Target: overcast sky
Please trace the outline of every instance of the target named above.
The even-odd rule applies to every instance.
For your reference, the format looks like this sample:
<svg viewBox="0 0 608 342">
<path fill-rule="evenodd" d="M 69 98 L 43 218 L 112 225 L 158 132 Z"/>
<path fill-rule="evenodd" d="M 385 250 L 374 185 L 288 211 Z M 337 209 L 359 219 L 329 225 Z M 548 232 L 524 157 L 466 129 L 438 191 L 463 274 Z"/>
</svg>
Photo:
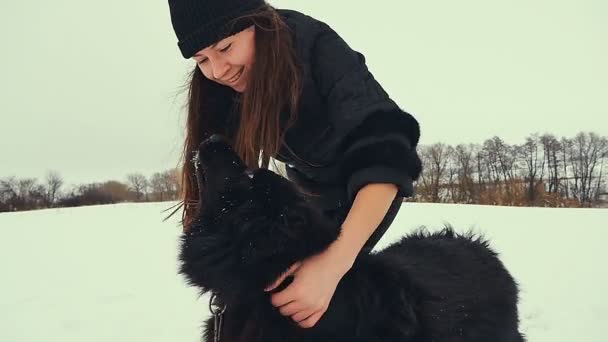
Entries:
<svg viewBox="0 0 608 342">
<path fill-rule="evenodd" d="M 592 131 L 608 137 L 608 2 L 599 0 L 516 0 L 502 3 L 480 0 L 447 1 L 377 1 L 269 0 L 274 7 L 296 9 L 328 23 L 355 49 L 364 54 L 371 72 L 398 104 L 417 118 L 421 126 L 421 144 L 444 143 L 480 143 L 496 134 L 510 143 L 523 143 L 526 136 L 535 132 L 571 137 L 580 131 Z M 111 0 L 96 2 L 69 0 L 45 1 L 0 1 L 0 111 L 2 130 L 0 137 L 0 178 L 8 176 L 42 178 L 48 170 L 58 170 L 68 185 L 113 179 L 124 180 L 127 173 L 141 172 L 147 176 L 177 165 L 183 137 L 184 93 L 178 92 L 194 62 L 181 57 L 170 21 L 167 1 Z"/>
</svg>

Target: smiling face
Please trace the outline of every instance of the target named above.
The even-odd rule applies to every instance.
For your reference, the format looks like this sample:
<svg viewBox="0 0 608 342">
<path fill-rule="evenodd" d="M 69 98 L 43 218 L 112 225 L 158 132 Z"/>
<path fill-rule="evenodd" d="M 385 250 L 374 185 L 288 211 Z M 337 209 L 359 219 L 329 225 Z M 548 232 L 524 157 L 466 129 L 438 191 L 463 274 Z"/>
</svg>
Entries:
<svg viewBox="0 0 608 342">
<path fill-rule="evenodd" d="M 228 86 L 241 93 L 244 91 L 247 85 L 255 59 L 255 26 L 253 25 L 236 34 L 219 41 L 214 44 L 199 51 L 192 57 L 196 62 L 205 77 L 220 84 Z"/>
</svg>

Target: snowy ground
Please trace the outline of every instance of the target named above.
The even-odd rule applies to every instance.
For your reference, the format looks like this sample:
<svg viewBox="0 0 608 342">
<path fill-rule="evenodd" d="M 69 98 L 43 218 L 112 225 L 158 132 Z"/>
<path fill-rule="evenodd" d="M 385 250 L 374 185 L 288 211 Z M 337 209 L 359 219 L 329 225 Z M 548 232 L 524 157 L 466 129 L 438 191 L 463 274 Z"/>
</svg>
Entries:
<svg viewBox="0 0 608 342">
<path fill-rule="evenodd" d="M 168 341 L 199 342 L 199 329 L 202 319 L 208 316 L 207 297 L 197 298 L 197 290 L 186 286 L 185 282 L 177 273 L 178 214 L 162 223 L 166 213 L 160 212 L 175 202 L 130 204 L 68 208 L 0 214 L 0 341 L 77 341 L 98 342 Z M 405 203 L 394 224 L 377 246 L 381 248 L 419 225 L 425 225 L 431 230 L 440 229 L 444 222 L 451 222 L 459 232 L 471 228 L 487 237 L 521 287 L 520 313 L 522 321 L 521 328 L 531 342 L 607 341 L 601 332 L 608 321 L 608 269 L 605 265 L 608 255 L 604 246 L 608 240 L 608 209 L 570 209 L 502 207 L 463 205 Z"/>
</svg>

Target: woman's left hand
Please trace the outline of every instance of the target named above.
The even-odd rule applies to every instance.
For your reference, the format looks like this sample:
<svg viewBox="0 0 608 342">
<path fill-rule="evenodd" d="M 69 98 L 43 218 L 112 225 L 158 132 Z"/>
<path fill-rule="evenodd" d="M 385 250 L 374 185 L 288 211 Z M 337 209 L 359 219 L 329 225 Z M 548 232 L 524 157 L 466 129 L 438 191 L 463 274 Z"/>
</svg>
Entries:
<svg viewBox="0 0 608 342">
<path fill-rule="evenodd" d="M 340 280 L 349 268 L 345 262 L 335 254 L 331 254 L 329 249 L 321 253 L 295 263 L 271 285 L 264 290 L 270 291 L 282 283 L 286 277 L 293 274 L 294 278 L 292 283 L 280 292 L 274 293 L 271 297 L 272 304 L 277 307 L 282 315 L 289 316 L 303 328 L 313 327 L 320 319 L 327 309 Z"/>
</svg>

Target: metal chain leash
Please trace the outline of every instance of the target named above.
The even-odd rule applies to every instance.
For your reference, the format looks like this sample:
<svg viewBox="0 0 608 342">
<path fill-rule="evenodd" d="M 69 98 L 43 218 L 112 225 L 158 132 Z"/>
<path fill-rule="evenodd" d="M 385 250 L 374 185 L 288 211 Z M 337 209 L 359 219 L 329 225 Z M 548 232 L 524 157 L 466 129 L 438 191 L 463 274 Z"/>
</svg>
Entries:
<svg viewBox="0 0 608 342">
<path fill-rule="evenodd" d="M 214 306 L 213 302 L 217 295 L 216 293 L 213 293 L 210 298 L 209 303 L 209 308 L 210 312 L 214 315 L 214 342 L 220 342 L 222 324 L 223 320 L 223 315 L 226 310 L 227 306 L 225 303 L 223 306 L 217 306 L 214 310 Z"/>
</svg>

